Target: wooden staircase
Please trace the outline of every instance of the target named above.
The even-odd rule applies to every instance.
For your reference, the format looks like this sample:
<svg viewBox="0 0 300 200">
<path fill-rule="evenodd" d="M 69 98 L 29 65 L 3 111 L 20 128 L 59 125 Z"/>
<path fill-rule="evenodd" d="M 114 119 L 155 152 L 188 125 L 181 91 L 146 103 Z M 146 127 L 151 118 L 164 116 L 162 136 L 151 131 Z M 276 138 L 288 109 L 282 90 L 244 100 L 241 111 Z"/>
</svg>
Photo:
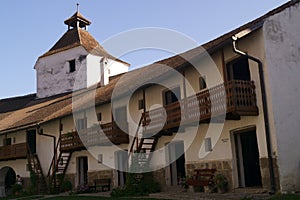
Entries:
<svg viewBox="0 0 300 200">
<path fill-rule="evenodd" d="M 150 161 L 152 156 L 152 152 L 154 151 L 158 141 L 159 137 L 160 136 L 151 136 L 153 137 L 145 138 L 141 138 L 139 142 L 138 147 L 136 150 L 136 153 L 139 153 L 138 160 L 139 164 L 143 166 L 146 165 L 148 165 Z"/>
<path fill-rule="evenodd" d="M 128 160 L 132 159 L 131 160 L 131 166 L 133 163 L 133 156 L 137 156 L 137 158 L 135 158 L 135 162 L 142 168 L 149 167 L 149 165 L 152 155 L 152 153 L 155 149 L 160 135 L 156 135 L 147 137 L 143 137 L 139 139 L 138 134 L 139 136 L 139 130 L 141 125 L 144 118 L 144 115 L 142 115 L 139 122 L 138 127 L 136 131 L 135 136 L 134 138 L 131 146 Z"/>
<path fill-rule="evenodd" d="M 54 192 L 60 192 L 61 190 L 61 186 L 64 180 L 65 174 L 71 158 L 72 154 L 72 152 L 64 152 L 60 151 L 58 156 L 57 156 L 59 145 L 60 147 L 60 142 L 61 140 L 59 139 L 55 150 L 56 154 L 57 155 L 54 155 L 50 166 L 49 169 L 47 176 L 49 180 L 49 186 L 51 186 L 54 190 Z"/>
<path fill-rule="evenodd" d="M 39 159 L 37 154 L 33 153 L 32 154 L 29 147 L 27 148 L 28 150 L 27 158 L 28 162 L 29 170 L 32 174 L 30 175 L 36 177 L 31 179 L 34 179 L 36 182 L 36 187 L 37 193 L 46 193 L 47 191 L 47 186 L 45 178 L 43 174 L 43 173 Z"/>
</svg>

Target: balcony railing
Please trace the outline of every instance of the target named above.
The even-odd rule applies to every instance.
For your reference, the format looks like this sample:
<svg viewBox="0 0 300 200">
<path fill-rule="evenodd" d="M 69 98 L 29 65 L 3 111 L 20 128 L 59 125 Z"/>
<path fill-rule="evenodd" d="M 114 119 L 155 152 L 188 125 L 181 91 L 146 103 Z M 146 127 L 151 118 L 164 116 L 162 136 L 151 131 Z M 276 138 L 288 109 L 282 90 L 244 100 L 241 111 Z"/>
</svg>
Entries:
<svg viewBox="0 0 300 200">
<path fill-rule="evenodd" d="M 128 134 L 123 131 L 115 124 L 111 123 L 109 123 L 101 125 L 101 129 L 98 127 L 93 127 L 82 130 L 80 130 L 79 135 L 77 131 L 61 135 L 61 151 L 72 151 L 77 150 L 84 149 L 87 147 L 101 145 L 110 145 L 111 143 L 116 144 L 124 144 L 129 143 L 129 139 Z"/>
<path fill-rule="evenodd" d="M 145 112 L 143 124 L 146 133 L 161 130 L 167 130 L 171 128 L 177 127 L 181 124 L 183 125 L 195 122 L 205 121 L 218 116 L 231 114 L 241 116 L 247 116 L 258 115 L 258 109 L 256 102 L 255 86 L 253 81 L 233 80 L 206 90 L 202 91 L 194 95 L 162 107 Z"/>
<path fill-rule="evenodd" d="M 27 143 L 18 143 L 20 144 L 16 144 L 4 146 L 0 147 L 0 159 L 1 161 L 6 160 L 10 160 L 26 158 L 27 156 Z"/>
</svg>

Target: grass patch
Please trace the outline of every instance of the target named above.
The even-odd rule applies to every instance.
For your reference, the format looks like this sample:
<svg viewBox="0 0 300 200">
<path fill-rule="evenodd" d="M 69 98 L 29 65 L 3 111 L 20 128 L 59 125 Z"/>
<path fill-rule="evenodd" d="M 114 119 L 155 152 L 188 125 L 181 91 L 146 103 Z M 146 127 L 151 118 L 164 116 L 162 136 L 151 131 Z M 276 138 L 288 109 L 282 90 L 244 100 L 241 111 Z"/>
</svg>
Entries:
<svg viewBox="0 0 300 200">
<path fill-rule="evenodd" d="M 121 197 L 123 198 L 111 197 L 100 197 L 96 196 L 98 197 L 92 196 L 62 196 L 60 197 L 55 197 L 45 198 L 48 200 L 78 200 L 78 199 L 83 200 L 97 200 L 95 199 L 100 200 L 98 199 L 107 200 L 120 200 L 118 199 L 127 200 L 133 200 L 131 199 L 136 200 L 156 200 L 158 199 L 150 198 L 127 198 Z"/>
<path fill-rule="evenodd" d="M 0 198 L 2 200 L 7 200 L 14 199 L 23 200 L 38 199 L 44 197 L 43 195 L 36 195 L 32 196 L 28 195 L 29 196 L 12 196 L 4 197 Z"/>
<path fill-rule="evenodd" d="M 300 195 L 298 194 L 285 194 L 283 195 L 276 195 L 270 198 L 269 200 L 300 200 Z"/>
</svg>

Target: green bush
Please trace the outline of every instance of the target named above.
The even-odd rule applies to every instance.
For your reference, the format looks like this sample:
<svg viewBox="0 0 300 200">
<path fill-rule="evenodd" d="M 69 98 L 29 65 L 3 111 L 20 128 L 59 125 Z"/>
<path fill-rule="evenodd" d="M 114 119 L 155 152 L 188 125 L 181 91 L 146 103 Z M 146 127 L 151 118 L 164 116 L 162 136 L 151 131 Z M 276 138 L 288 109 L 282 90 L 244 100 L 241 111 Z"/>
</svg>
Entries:
<svg viewBox="0 0 300 200">
<path fill-rule="evenodd" d="M 64 181 L 63 180 L 61 187 L 61 191 L 68 192 L 66 191 L 71 191 L 72 189 L 72 183 L 68 180 Z"/>
<path fill-rule="evenodd" d="M 214 179 L 214 183 L 218 191 L 219 192 L 224 193 L 228 191 L 228 182 L 226 178 L 223 174 L 218 174 L 216 175 L 215 175 Z"/>
<path fill-rule="evenodd" d="M 152 173 L 148 173 L 140 174 L 129 173 L 127 177 L 127 180 L 125 186 L 116 188 L 112 190 L 111 195 L 113 197 L 117 197 L 142 196 L 146 196 L 150 194 L 148 193 L 153 193 L 161 191 L 160 190 L 159 184 L 155 181 L 154 181 Z"/>
<path fill-rule="evenodd" d="M 12 194 L 17 195 L 21 195 L 21 194 L 23 190 L 23 189 L 22 185 L 18 184 L 13 184 L 15 185 L 12 185 L 11 191 L 12 189 Z"/>
</svg>

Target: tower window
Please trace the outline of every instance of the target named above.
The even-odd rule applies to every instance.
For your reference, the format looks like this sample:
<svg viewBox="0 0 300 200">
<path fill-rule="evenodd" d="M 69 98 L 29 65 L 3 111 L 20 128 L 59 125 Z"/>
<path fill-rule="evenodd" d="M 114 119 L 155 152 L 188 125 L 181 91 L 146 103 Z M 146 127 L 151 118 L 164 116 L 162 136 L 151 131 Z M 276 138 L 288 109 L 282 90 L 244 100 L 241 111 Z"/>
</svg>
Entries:
<svg viewBox="0 0 300 200">
<path fill-rule="evenodd" d="M 139 101 L 138 99 L 138 109 L 140 110 L 145 108 L 145 104 L 144 99 L 140 99 Z"/>
<path fill-rule="evenodd" d="M 75 71 L 76 70 L 75 63 L 75 58 L 74 60 L 70 60 L 69 63 L 69 72 L 71 73 Z"/>
<path fill-rule="evenodd" d="M 100 111 L 97 115 L 97 119 L 100 123 L 102 120 L 102 113 Z"/>
<path fill-rule="evenodd" d="M 207 88 L 206 81 L 206 77 L 205 76 L 201 76 L 199 79 L 199 84 L 200 90 L 203 90 Z"/>
</svg>

